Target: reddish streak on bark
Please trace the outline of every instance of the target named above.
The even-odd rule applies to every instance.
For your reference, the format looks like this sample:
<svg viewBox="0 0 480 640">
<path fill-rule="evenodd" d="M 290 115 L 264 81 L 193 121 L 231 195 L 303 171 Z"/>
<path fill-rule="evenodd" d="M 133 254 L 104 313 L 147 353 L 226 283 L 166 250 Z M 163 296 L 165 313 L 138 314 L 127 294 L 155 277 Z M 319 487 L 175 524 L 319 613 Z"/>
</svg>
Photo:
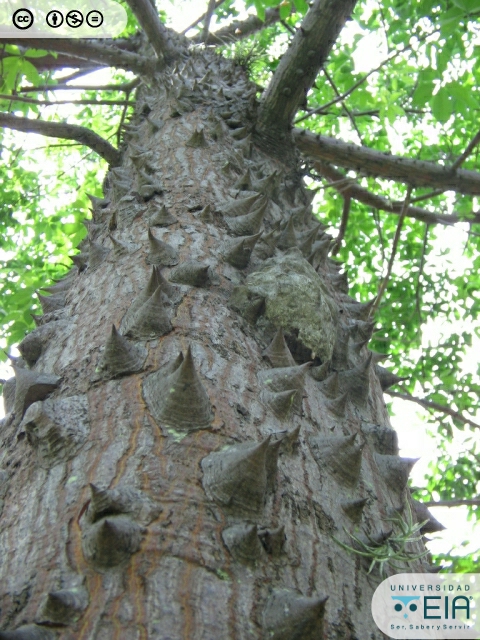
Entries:
<svg viewBox="0 0 480 640">
<path fill-rule="evenodd" d="M 105 607 L 105 600 L 107 593 L 105 589 L 103 589 L 103 579 L 102 575 L 95 573 L 89 573 L 87 580 L 87 584 L 90 600 L 90 605 L 82 618 L 81 625 L 78 637 L 76 640 L 88 640 L 92 637 L 93 625 L 96 619 L 98 619 L 99 611 L 103 611 Z M 79 530 L 79 535 L 81 538 L 81 533 Z M 81 564 L 79 568 L 80 571 Z"/>
</svg>

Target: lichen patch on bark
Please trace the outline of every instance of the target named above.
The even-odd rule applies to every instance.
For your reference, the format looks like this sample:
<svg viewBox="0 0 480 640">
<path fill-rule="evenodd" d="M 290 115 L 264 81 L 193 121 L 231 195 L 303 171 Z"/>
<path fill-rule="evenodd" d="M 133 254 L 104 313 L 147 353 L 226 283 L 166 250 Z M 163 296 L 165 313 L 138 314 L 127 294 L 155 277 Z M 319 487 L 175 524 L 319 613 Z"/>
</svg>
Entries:
<svg viewBox="0 0 480 640">
<path fill-rule="evenodd" d="M 253 273 L 247 278 L 246 285 L 249 291 L 265 298 L 266 304 L 265 314 L 277 327 L 281 327 L 285 332 L 298 331 L 298 339 L 308 348 L 312 350 L 312 357 L 318 356 L 324 361 L 331 358 L 335 342 L 338 310 L 326 287 L 318 274 L 297 249 L 292 249 L 288 253 L 267 260 L 259 271 Z"/>
</svg>

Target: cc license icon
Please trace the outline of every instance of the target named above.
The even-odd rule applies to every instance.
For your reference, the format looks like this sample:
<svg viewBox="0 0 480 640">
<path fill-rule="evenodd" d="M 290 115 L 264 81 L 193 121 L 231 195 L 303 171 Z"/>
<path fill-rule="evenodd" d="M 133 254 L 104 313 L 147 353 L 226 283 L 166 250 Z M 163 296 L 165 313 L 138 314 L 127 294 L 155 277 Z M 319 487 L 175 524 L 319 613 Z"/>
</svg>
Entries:
<svg viewBox="0 0 480 640">
<path fill-rule="evenodd" d="M 67 13 L 66 17 L 66 21 L 69 27 L 73 28 L 77 28 L 82 25 L 84 20 L 83 15 L 80 11 L 76 10 L 72 10 Z"/>
<path fill-rule="evenodd" d="M 34 21 L 34 15 L 29 9 L 23 8 L 14 12 L 12 19 L 13 24 L 16 28 L 21 30 L 25 30 L 29 28 L 33 25 Z"/>
<path fill-rule="evenodd" d="M 48 25 L 52 28 L 56 28 L 60 27 L 63 23 L 64 19 L 62 14 L 61 12 L 56 10 L 51 10 L 46 16 L 46 21 Z"/>
</svg>

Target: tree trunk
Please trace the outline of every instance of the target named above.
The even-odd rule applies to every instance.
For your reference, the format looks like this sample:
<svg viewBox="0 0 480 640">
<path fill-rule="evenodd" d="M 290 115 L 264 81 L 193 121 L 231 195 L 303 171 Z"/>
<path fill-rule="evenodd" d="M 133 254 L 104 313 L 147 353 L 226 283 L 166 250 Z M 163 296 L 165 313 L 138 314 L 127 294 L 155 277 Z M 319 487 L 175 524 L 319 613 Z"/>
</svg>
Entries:
<svg viewBox="0 0 480 640">
<path fill-rule="evenodd" d="M 393 516 L 409 502 L 406 483 L 413 461 L 400 459 L 382 395 L 382 373 L 365 345 L 373 330 L 368 307 L 348 298 L 346 279 L 328 253 L 331 239 L 311 213 L 310 193 L 302 186 L 300 157 L 287 166 L 255 147 L 256 96 L 241 67 L 208 51 L 194 51 L 175 67 L 139 90 L 136 116 L 127 126 L 121 165 L 106 176 L 104 201 L 94 200 L 88 240 L 75 258 L 76 267 L 42 299 L 44 314 L 20 347 L 25 363 L 15 363 L 16 382 L 4 385 L 8 413 L 2 426 L 1 481 L 1 638 L 208 640 L 383 638 L 370 613 L 371 595 L 382 578 L 377 566 L 367 575 L 370 561 L 336 543 L 356 546 L 348 532 L 386 544 Z M 423 570 L 421 559 L 404 566 L 406 571 Z M 413 553 L 424 547 L 417 543 L 409 544 Z"/>
</svg>

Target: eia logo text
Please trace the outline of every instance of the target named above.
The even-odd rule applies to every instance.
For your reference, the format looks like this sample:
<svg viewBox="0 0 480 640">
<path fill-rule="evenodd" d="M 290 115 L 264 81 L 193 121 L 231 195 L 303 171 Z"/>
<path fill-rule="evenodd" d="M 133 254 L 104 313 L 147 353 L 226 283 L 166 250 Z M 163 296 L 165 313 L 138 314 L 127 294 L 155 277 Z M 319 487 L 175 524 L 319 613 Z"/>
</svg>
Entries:
<svg viewBox="0 0 480 640">
<path fill-rule="evenodd" d="M 480 574 L 398 574 L 383 581 L 375 591 L 372 601 L 372 615 L 377 626 L 390 638 L 418 640 L 425 639 L 478 640 L 480 637 Z"/>
</svg>

